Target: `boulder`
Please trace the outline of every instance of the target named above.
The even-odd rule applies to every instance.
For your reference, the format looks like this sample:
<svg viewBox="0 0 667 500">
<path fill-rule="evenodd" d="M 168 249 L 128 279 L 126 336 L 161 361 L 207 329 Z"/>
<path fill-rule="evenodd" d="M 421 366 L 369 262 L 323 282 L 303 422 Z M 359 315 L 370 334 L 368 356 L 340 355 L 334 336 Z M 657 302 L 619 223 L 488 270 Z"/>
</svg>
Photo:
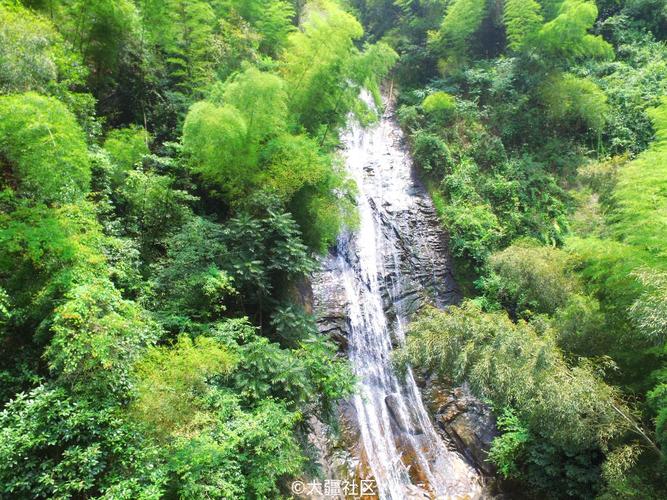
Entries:
<svg viewBox="0 0 667 500">
<path fill-rule="evenodd" d="M 429 387 L 425 395 L 429 407 L 434 415 L 434 419 L 439 429 L 443 434 L 456 448 L 463 455 L 481 472 L 488 477 L 494 476 L 496 472 L 495 466 L 487 460 L 488 455 L 493 439 L 499 435 L 494 417 L 488 406 L 472 395 L 465 383 L 462 387 L 448 388 L 437 387 L 438 385 L 430 380 L 427 384 Z"/>
</svg>

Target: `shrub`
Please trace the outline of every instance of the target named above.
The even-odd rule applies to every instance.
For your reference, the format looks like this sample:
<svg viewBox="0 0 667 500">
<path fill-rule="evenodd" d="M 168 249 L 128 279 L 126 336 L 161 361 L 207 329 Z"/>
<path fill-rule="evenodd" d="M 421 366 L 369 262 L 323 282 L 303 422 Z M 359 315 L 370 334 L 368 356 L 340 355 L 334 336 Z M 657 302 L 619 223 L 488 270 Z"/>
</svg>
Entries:
<svg viewBox="0 0 667 500">
<path fill-rule="evenodd" d="M 492 255 L 489 259 L 490 270 L 498 276 L 499 287 L 495 292 L 497 298 L 504 306 L 517 315 L 524 313 L 544 313 L 551 314 L 566 304 L 569 298 L 577 289 L 577 283 L 574 277 L 566 272 L 567 268 L 568 254 L 556 248 L 536 245 L 529 243 L 518 243 Z"/>
<path fill-rule="evenodd" d="M 435 135 L 424 131 L 420 131 L 412 136 L 413 146 L 413 157 L 418 166 L 428 173 L 436 178 L 440 178 L 450 172 L 453 165 L 453 160 L 449 149 L 442 139 Z"/>
</svg>

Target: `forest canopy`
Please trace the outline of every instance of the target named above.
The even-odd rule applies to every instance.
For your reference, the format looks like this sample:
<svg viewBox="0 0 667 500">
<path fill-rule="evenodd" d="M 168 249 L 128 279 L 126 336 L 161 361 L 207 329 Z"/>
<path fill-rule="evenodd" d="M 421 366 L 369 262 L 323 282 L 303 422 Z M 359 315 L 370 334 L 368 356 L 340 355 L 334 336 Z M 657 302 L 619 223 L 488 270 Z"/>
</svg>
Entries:
<svg viewBox="0 0 667 500">
<path fill-rule="evenodd" d="M 412 366 L 421 379 L 447 387 L 465 384 L 491 411 L 499 431 L 488 451 L 500 490 L 515 498 L 665 499 L 667 418 L 667 6 L 659 0 L 0 0 L 0 498 L 278 498 L 289 495 L 289 481 L 315 469 L 308 436 L 315 418 L 336 429 L 336 403 L 355 392 L 355 378 L 341 346 L 319 331 L 303 294 L 304 284 L 342 232 L 356 228 L 356 187 L 340 163 L 341 132 L 351 118 L 367 124 L 377 118 L 383 82 L 391 91 L 392 116 L 401 126 L 419 178 L 430 193 L 448 242 L 463 300 L 444 311 L 426 307 L 414 316 L 404 345 L 395 352 L 396 367 Z M 369 107 L 359 96 L 365 88 L 378 106 Z"/>
<path fill-rule="evenodd" d="M 306 439 L 311 416 L 333 423 L 334 402 L 354 391 L 354 376 L 330 338 L 320 334 L 295 290 L 344 226 L 354 226 L 354 187 L 335 158 L 339 132 L 352 111 L 367 119 L 371 113 L 357 97 L 363 86 L 376 92 L 398 56 L 386 44 L 362 44 L 363 27 L 341 4 L 331 1 L 175 0 L 163 1 L 0 1 L 0 345 L 0 497 L 21 498 L 274 498 L 285 489 L 286 481 L 311 467 Z"/>
<path fill-rule="evenodd" d="M 521 498 L 664 498 L 665 494 L 665 339 L 664 335 L 665 263 L 665 121 L 667 16 L 662 1 L 508 0 L 499 3 L 464 0 L 418 2 L 357 0 L 353 2 L 370 33 L 369 39 L 388 42 L 400 55 L 394 74 L 400 88 L 396 115 L 406 135 L 421 178 L 429 188 L 444 228 L 449 232 L 457 279 L 463 290 L 465 300 L 445 313 L 428 309 L 414 319 L 405 347 L 395 355 L 399 365 L 410 364 L 446 387 L 466 382 L 475 395 L 490 403 L 500 431 L 488 454 L 505 481 L 506 493 Z"/>
</svg>

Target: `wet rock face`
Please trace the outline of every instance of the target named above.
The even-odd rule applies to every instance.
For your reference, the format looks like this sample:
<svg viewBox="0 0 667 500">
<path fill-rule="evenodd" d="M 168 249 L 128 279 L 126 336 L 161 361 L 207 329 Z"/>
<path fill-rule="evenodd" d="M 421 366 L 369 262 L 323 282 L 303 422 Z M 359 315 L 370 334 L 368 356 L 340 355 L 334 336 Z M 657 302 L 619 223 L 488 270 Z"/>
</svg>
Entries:
<svg viewBox="0 0 667 500">
<path fill-rule="evenodd" d="M 311 281 L 307 277 L 303 277 L 288 285 L 287 294 L 292 303 L 296 304 L 302 307 L 307 314 L 313 314 L 313 294 Z"/>
<path fill-rule="evenodd" d="M 396 200 L 368 197 L 379 232 L 376 236 L 377 241 L 382 243 L 377 256 L 380 261 L 378 280 L 384 309 L 388 320 L 393 322 L 400 318 L 409 318 L 426 303 L 442 307 L 460 302 L 461 294 L 454 279 L 448 248 L 448 238 L 441 226 L 433 205 L 425 189 L 412 174 L 408 180 L 411 202 L 408 209 L 401 199 Z M 345 351 L 349 334 L 347 322 L 348 302 L 336 274 L 335 257 L 342 255 L 353 269 L 360 270 L 360 265 L 356 251 L 357 242 L 354 235 L 346 235 L 328 258 L 321 261 L 321 270 L 312 276 L 313 310 L 317 318 L 320 332 L 330 334 Z M 391 177 L 383 179 L 378 178 L 376 189 L 379 194 L 389 187 L 385 184 L 392 181 Z M 397 136 L 393 140 L 404 149 L 402 138 Z M 364 169 L 371 172 L 380 166 L 371 164 Z M 398 345 L 401 340 L 393 336 L 393 344 Z M 397 329 L 393 324 L 389 332 L 395 333 Z"/>
<path fill-rule="evenodd" d="M 367 129 L 354 125 L 344 136 L 346 169 L 357 185 L 358 229 L 339 236 L 336 248 L 321 263 L 321 271 L 312 276 L 313 308 L 320 331 L 332 337 L 347 354 L 358 381 L 358 392 L 339 407 L 340 423 L 350 423 L 341 437 L 345 447 L 357 462 L 356 477 L 376 479 L 381 498 L 394 499 L 432 497 L 483 498 L 484 488 L 477 471 L 449 445 L 453 439 L 438 431 L 426 409 L 410 370 L 403 374 L 396 373 L 392 363 L 392 349 L 404 341 L 405 329 L 415 312 L 427 304 L 443 307 L 458 302 L 460 295 L 453 277 L 447 239 L 427 192 L 415 176 L 400 130 L 388 113 L 377 124 Z M 324 452 L 324 460 L 332 454 Z"/>
<path fill-rule="evenodd" d="M 385 234 L 385 241 L 391 241 L 393 248 L 391 252 L 387 252 L 384 267 L 385 274 L 382 281 L 385 285 L 383 296 L 386 305 L 392 304 L 400 314 L 409 317 L 426 302 L 442 307 L 460 301 L 460 293 L 454 280 L 449 259 L 447 236 L 442 230 L 434 208 L 429 200 L 425 191 L 417 182 L 413 180 L 414 203 L 411 209 L 393 213 L 390 220 L 382 215 L 382 230 Z M 385 211 L 392 208 L 385 206 Z"/>
<path fill-rule="evenodd" d="M 312 277 L 311 284 L 316 299 L 313 307 L 317 320 L 318 328 L 321 333 L 330 336 L 338 345 L 342 351 L 348 351 L 349 325 L 347 315 L 348 303 L 345 292 L 335 277 L 335 270 L 331 266 L 331 260 L 327 259 L 322 264 L 321 270 Z"/>
<path fill-rule="evenodd" d="M 347 408 L 340 408 L 341 419 L 339 433 L 334 433 L 330 426 L 315 417 L 310 417 L 308 423 L 311 430 L 308 436 L 308 442 L 312 448 L 314 460 L 322 477 L 331 480 L 344 478 L 352 480 L 354 471 L 358 468 L 358 460 L 353 452 L 359 441 L 359 431 L 354 426 L 354 422 L 346 416 Z M 318 479 L 316 477 L 310 477 L 306 480 Z"/>
<path fill-rule="evenodd" d="M 397 395 L 393 394 L 390 394 L 385 397 L 385 402 L 388 408 L 394 424 L 396 425 L 401 432 L 416 435 L 420 435 L 424 433 L 423 429 L 419 425 L 419 421 L 415 413 L 412 409 L 408 408 L 409 418 L 404 418 L 402 413 L 399 409 L 399 403 Z"/>
<path fill-rule="evenodd" d="M 462 454 L 481 472 L 488 477 L 494 476 L 496 472 L 495 466 L 486 460 L 493 440 L 498 434 L 495 418 L 488 407 L 472 395 L 466 386 L 451 388 L 444 388 L 435 382 L 429 380 L 424 396 L 439 429 L 455 448 Z"/>
</svg>

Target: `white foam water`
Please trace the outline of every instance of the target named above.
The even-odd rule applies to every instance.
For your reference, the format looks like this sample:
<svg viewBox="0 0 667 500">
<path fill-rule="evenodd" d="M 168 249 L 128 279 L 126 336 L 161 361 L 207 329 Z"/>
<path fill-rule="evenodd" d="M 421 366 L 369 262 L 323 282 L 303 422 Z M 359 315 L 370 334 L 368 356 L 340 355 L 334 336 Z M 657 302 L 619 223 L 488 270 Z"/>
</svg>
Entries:
<svg viewBox="0 0 667 500">
<path fill-rule="evenodd" d="M 404 326 L 416 295 L 429 295 L 433 303 L 442 306 L 451 300 L 453 292 L 446 277 L 450 270 L 445 250 L 444 236 L 438 227 L 431 201 L 414 179 L 410 159 L 403 146 L 402 132 L 388 113 L 375 124 L 365 128 L 353 122 L 343 137 L 346 168 L 358 187 L 357 198 L 359 225 L 356 231 L 342 235 L 328 262 L 327 286 L 314 290 L 316 303 L 319 295 L 337 287 L 346 307 L 349 359 L 359 380 L 358 391 L 352 401 L 360 435 L 360 459 L 376 483 L 378 495 L 385 499 L 424 498 L 481 498 L 483 490 L 478 474 L 457 452 L 450 450 L 435 429 L 428 415 L 411 371 L 404 377 L 397 376 L 391 358 L 393 345 L 404 341 Z M 417 234 L 424 231 L 416 219 L 430 216 L 430 234 Z M 364 93 L 362 97 L 371 107 L 373 102 L 370 94 Z"/>
</svg>

